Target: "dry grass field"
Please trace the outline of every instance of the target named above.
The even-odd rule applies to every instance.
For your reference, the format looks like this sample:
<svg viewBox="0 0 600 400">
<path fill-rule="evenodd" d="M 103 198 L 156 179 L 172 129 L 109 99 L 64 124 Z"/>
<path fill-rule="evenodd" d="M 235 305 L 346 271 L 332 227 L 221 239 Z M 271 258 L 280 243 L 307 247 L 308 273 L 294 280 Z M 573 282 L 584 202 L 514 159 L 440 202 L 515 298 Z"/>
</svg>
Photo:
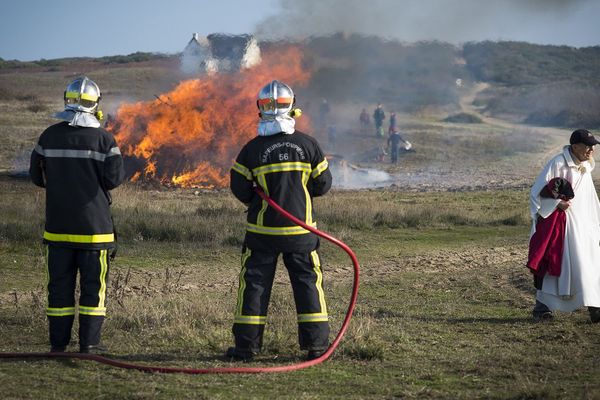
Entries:
<svg viewBox="0 0 600 400">
<path fill-rule="evenodd" d="M 600 398 L 599 368 L 600 326 L 590 324 L 586 310 L 558 315 L 553 323 L 534 323 L 529 316 L 534 293 L 525 265 L 529 228 L 528 187 L 544 162 L 560 145 L 569 132 L 520 126 L 488 118 L 481 124 L 449 124 L 436 114 L 403 115 L 401 126 L 416 150 L 402 155 L 400 165 L 376 162 L 369 156 L 380 144 L 376 138 L 358 132 L 349 116 L 342 130 L 346 136 L 335 149 L 360 168 L 378 169 L 391 177 L 384 187 L 350 190 L 338 187 L 314 202 L 320 228 L 350 244 L 361 261 L 361 285 L 357 307 L 346 337 L 328 362 L 305 370 L 283 374 L 194 376 L 140 373 L 77 360 L 0 360 L 0 385 L 3 399 L 73 398 L 110 399 L 188 398 L 195 399 L 265 398 L 348 399 L 383 398 L 498 398 L 507 399 Z M 230 330 L 235 302 L 245 210 L 227 190 L 172 189 L 128 183 L 113 191 L 113 212 L 120 232 L 119 253 L 110 270 L 109 309 L 103 336 L 112 358 L 143 364 L 199 368 L 231 365 L 221 356 L 232 341 Z M 107 68 L 94 64 L 78 71 L 5 71 L 0 74 L 0 264 L 0 352 L 42 352 L 48 349 L 45 310 L 43 227 L 44 192 L 13 172 L 23 170 L 38 134 L 53 121 L 47 115 L 61 109 L 64 86 L 74 73 L 86 73 L 102 84 L 108 109 L 123 100 L 148 99 L 173 85 L 180 77 L 170 67 L 150 63 Z M 303 357 L 296 344 L 295 309 L 284 267 L 279 267 L 270 308 L 264 350 L 251 365 L 275 366 L 297 362 Z M 352 266 L 344 253 L 329 243 L 322 243 L 325 288 L 335 333 L 343 320 L 352 285 Z M 357 105 L 346 105 L 350 116 Z M 316 133 L 327 148 L 327 138 Z"/>
</svg>

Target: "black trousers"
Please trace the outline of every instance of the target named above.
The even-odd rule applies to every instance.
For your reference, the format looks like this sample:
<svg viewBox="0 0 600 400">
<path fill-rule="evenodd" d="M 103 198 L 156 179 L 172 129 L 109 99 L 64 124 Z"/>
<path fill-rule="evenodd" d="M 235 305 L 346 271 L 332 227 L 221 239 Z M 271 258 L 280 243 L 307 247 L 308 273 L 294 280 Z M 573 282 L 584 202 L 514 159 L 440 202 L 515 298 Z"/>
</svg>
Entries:
<svg viewBox="0 0 600 400">
<path fill-rule="evenodd" d="M 266 253 L 244 248 L 242 256 L 242 267 L 239 277 L 238 298 L 235 313 L 233 328 L 236 348 L 241 351 L 257 352 L 261 350 L 269 302 L 279 253 Z M 293 291 L 297 314 L 299 344 L 302 350 L 325 350 L 329 344 L 329 327 L 326 303 L 322 283 L 322 277 L 321 266 L 318 253 L 314 251 L 307 253 L 283 253 L 283 259 L 289 275 Z"/>
<path fill-rule="evenodd" d="M 392 146 L 391 149 L 391 163 L 397 163 L 398 159 L 398 147 L 396 146 Z"/>
<path fill-rule="evenodd" d="M 81 346 L 99 344 L 101 329 L 106 313 L 106 292 L 109 263 L 107 255 L 108 250 L 92 250 L 69 248 L 47 245 L 48 299 L 47 315 L 49 322 L 49 334 L 51 347 L 65 347 L 69 344 L 76 309 L 75 304 L 75 292 L 77 274 L 78 270 L 80 274 L 79 322 L 79 342 Z"/>
</svg>

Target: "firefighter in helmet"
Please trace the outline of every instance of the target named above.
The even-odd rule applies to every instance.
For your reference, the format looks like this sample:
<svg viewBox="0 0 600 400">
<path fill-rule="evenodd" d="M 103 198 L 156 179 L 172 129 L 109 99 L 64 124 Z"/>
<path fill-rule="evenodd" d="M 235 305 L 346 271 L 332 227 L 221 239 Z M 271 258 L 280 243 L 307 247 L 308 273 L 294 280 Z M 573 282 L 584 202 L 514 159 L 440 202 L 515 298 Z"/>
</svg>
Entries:
<svg viewBox="0 0 600 400">
<path fill-rule="evenodd" d="M 268 306 L 278 257 L 281 253 L 289 274 L 296 305 L 300 349 L 307 351 L 307 359 L 313 359 L 322 355 L 329 345 L 329 328 L 320 259 L 318 253 L 319 241 L 316 235 L 281 216 L 252 190 L 256 185 L 286 210 L 311 226 L 316 226 L 312 204 L 312 197 L 324 195 L 331 187 L 332 179 L 327 160 L 315 139 L 295 129 L 294 116 L 299 116 L 300 110 L 294 108 L 295 98 L 292 88 L 274 79 L 260 90 L 257 102 L 259 113 L 258 136 L 248 142 L 241 150 L 231 170 L 231 189 L 236 198 L 248 206 L 247 227 L 242 253 L 238 295 L 233 327 L 235 346 L 228 349 L 226 357 L 236 360 L 249 360 L 261 350 Z"/>
<path fill-rule="evenodd" d="M 125 176 L 121 153 L 112 135 L 100 127 L 101 112 L 98 107 L 101 95 L 98 85 L 87 77 L 80 77 L 70 83 L 64 93 L 65 111 L 57 113 L 55 117 L 64 121 L 48 127 L 41 135 L 32 153 L 29 172 L 33 183 L 46 189 L 46 218 L 43 239 L 47 246 L 48 300 L 47 312 L 51 352 L 64 352 L 69 344 L 76 310 L 79 316 L 79 336 L 80 352 L 84 353 L 104 351 L 99 338 L 106 311 L 106 286 L 109 264 L 108 252 L 115 247 L 114 229 L 110 211 L 111 196 L 109 191 L 123 182 Z M 76 277 L 78 270 L 80 275 L 80 296 L 77 308 L 75 300 Z"/>
</svg>

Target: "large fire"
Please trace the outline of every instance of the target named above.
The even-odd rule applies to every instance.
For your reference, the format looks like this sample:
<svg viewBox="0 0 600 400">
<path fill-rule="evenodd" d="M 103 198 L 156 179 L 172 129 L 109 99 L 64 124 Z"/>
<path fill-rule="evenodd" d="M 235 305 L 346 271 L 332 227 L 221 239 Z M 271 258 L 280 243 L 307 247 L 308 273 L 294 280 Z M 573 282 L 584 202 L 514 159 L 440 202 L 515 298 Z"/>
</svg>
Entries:
<svg viewBox="0 0 600 400">
<path fill-rule="evenodd" d="M 114 122 L 108 127 L 115 135 L 121 150 L 128 160 L 129 171 L 133 171 L 132 180 L 153 180 L 169 186 L 190 187 L 222 187 L 228 185 L 229 171 L 235 157 L 243 145 L 256 134 L 257 118 L 256 97 L 261 87 L 276 78 L 294 87 L 306 85 L 311 75 L 302 64 L 302 52 L 296 47 L 288 47 L 275 52 L 265 52 L 262 56 L 262 63 L 255 67 L 235 73 L 213 75 L 181 82 L 173 91 L 158 96 L 156 100 L 122 105 L 118 110 Z M 309 122 L 304 115 L 298 122 L 306 126 Z"/>
</svg>

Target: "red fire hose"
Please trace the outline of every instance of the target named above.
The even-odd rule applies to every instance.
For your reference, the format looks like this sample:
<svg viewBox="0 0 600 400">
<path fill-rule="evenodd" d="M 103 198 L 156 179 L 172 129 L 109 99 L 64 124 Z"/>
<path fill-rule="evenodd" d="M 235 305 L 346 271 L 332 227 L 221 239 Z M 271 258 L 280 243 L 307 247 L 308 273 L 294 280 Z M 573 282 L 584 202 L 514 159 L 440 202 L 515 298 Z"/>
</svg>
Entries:
<svg viewBox="0 0 600 400">
<path fill-rule="evenodd" d="M 328 349 L 318 358 L 311 360 L 289 365 L 273 367 L 228 367 L 199 369 L 189 368 L 166 367 L 150 366 L 128 363 L 108 358 L 100 355 L 64 352 L 65 353 L 45 353 L 41 352 L 25 353 L 0 353 L 0 358 L 4 359 L 43 358 L 73 358 L 94 361 L 120 368 L 137 370 L 147 372 L 201 374 L 269 373 L 293 371 L 306 368 L 323 362 L 328 359 L 339 344 L 349 324 L 355 306 L 358 293 L 359 279 L 359 263 L 353 251 L 343 242 L 306 224 L 282 208 L 265 194 L 261 189 L 257 188 L 254 190 L 278 212 L 295 223 L 342 248 L 348 254 L 352 261 L 354 269 L 354 279 L 350 303 L 340 330 Z"/>
</svg>

